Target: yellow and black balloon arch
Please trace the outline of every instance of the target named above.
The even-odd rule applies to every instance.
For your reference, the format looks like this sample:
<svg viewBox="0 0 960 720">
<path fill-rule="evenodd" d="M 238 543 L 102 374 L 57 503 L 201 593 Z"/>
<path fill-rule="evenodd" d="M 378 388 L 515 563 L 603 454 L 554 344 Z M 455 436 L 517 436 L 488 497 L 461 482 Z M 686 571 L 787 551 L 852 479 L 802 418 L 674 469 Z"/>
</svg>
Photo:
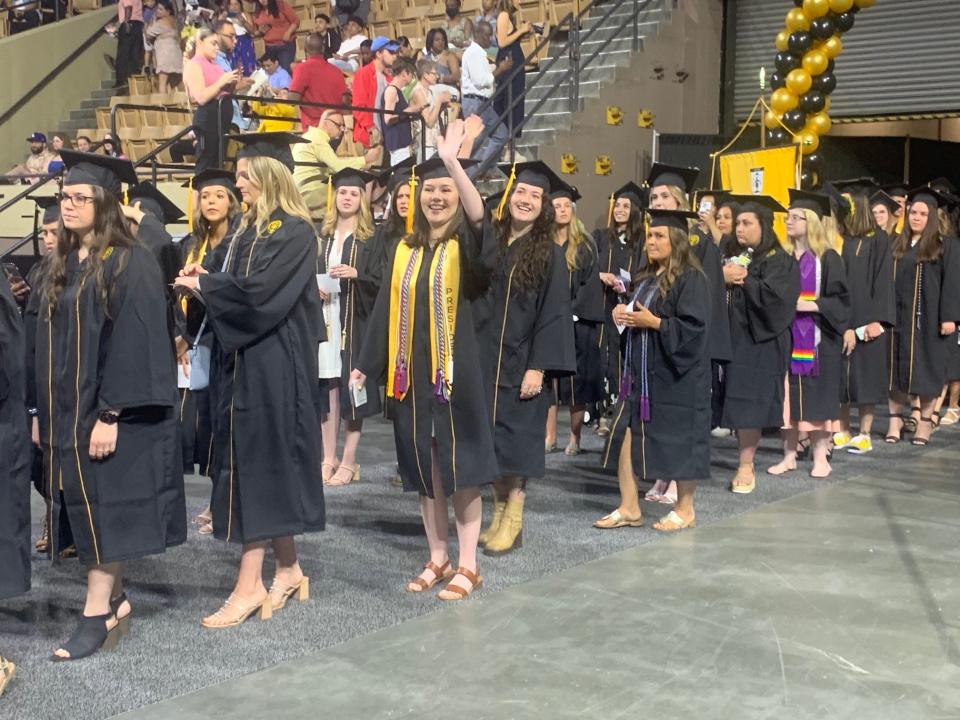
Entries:
<svg viewBox="0 0 960 720">
<path fill-rule="evenodd" d="M 823 160 L 819 152 L 821 136 L 829 132 L 832 122 L 829 113 L 831 102 L 830 96 L 838 84 L 834 70 L 835 60 L 843 51 L 842 36 L 853 28 L 857 13 L 874 5 L 877 0 L 793 0 L 794 7 L 787 12 L 783 29 L 776 35 L 775 71 L 768 76 L 772 92 L 764 119 L 769 145 L 779 145 L 793 142 L 799 144 L 804 157 L 801 187 L 813 188 L 818 186 Z"/>
</svg>

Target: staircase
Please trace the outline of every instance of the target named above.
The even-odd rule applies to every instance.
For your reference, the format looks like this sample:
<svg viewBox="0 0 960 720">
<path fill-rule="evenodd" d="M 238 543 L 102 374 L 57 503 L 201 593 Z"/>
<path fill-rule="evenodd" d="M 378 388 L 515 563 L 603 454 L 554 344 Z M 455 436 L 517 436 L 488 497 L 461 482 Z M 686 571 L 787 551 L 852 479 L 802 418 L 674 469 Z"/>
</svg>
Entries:
<svg viewBox="0 0 960 720">
<path fill-rule="evenodd" d="M 81 102 L 78 109 L 71 110 L 68 119 L 61 121 L 58 130 L 71 138 L 75 138 L 79 130 L 97 128 L 96 108 L 110 106 L 110 100 L 117 91 L 113 88 L 114 81 L 112 79 L 101 82 L 100 88 L 93 90 L 89 98 Z"/>
<path fill-rule="evenodd" d="M 629 66 L 632 57 L 633 3 L 627 0 L 605 20 L 601 19 L 609 8 L 609 2 L 599 2 L 582 23 L 580 37 L 597 28 L 587 41 L 581 43 L 579 98 L 575 112 L 584 110 L 587 100 L 599 98 L 601 89 L 615 81 L 617 68 Z M 526 96 L 525 105 L 528 111 L 543 97 L 549 97 L 533 117 L 528 119 L 516 147 L 519 154 L 532 159 L 538 158 L 539 148 L 553 144 L 557 132 L 571 129 L 575 113 L 571 112 L 568 98 L 571 78 L 552 89 L 553 82 L 570 67 L 570 60 L 565 51 Z M 645 38 L 656 37 L 662 24 L 670 21 L 670 10 L 674 3 L 670 0 L 650 0 L 645 9 L 638 13 L 639 50 L 643 51 Z M 541 61 L 544 66 L 559 52 L 552 46 L 548 58 Z M 589 65 L 582 66 L 598 47 L 602 48 Z M 527 75 L 528 83 L 540 75 L 539 71 Z"/>
</svg>

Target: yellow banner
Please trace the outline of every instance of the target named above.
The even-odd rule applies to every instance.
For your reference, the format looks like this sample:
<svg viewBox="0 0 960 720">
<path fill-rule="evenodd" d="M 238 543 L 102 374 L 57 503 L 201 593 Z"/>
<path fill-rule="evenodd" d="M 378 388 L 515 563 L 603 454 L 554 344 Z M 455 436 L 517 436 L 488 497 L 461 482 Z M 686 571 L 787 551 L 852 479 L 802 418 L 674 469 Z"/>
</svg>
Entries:
<svg viewBox="0 0 960 720">
<path fill-rule="evenodd" d="M 774 148 L 727 154 L 720 157 L 720 164 L 722 187 L 735 194 L 744 195 L 770 195 L 787 208 L 789 204 L 788 189 L 797 187 L 798 145 L 791 145 Z M 775 218 L 775 229 L 781 240 L 785 235 L 784 217 L 778 214 Z"/>
</svg>

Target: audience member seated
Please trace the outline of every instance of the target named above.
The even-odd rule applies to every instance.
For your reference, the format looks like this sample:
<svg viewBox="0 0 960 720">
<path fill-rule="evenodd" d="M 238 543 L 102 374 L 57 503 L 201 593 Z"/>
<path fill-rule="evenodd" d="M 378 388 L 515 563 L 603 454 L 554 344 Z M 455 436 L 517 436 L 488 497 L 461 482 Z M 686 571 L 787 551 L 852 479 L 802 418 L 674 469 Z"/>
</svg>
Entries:
<svg viewBox="0 0 960 720">
<path fill-rule="evenodd" d="M 289 88 L 291 81 L 291 75 L 281 66 L 279 56 L 275 49 L 267 49 L 259 59 L 260 64 L 268 76 L 268 84 L 271 89 Z"/>
<path fill-rule="evenodd" d="M 158 0 L 153 18 L 145 30 L 145 36 L 153 45 L 154 67 L 158 80 L 158 92 L 166 94 L 178 83 L 183 71 L 182 50 L 180 44 L 180 34 L 177 23 L 177 18 L 173 7 L 168 0 Z"/>
<path fill-rule="evenodd" d="M 348 91 L 342 72 L 325 60 L 323 54 L 327 47 L 326 42 L 319 33 L 313 33 L 306 39 L 305 48 L 306 57 L 304 61 L 295 65 L 290 90 L 290 100 L 336 105 L 346 104 L 344 97 Z M 318 124 L 326 108 L 319 107 L 301 106 L 300 111 L 300 119 L 304 130 Z"/>
<path fill-rule="evenodd" d="M 472 20 L 466 15 L 461 14 L 461 0 L 445 0 L 445 10 L 446 18 L 441 23 L 440 28 L 445 31 L 449 44 L 448 49 L 458 57 L 462 56 L 463 50 L 470 44 L 472 36 Z"/>
<path fill-rule="evenodd" d="M 396 42 L 379 35 L 370 45 L 374 58 L 371 63 L 360 68 L 354 75 L 352 87 L 352 103 L 355 107 L 370 108 L 382 107 L 381 99 L 388 82 L 387 76 L 391 69 L 399 47 Z M 380 144 L 382 137 L 382 119 L 368 111 L 353 111 L 354 122 L 353 139 L 368 149 Z"/>
<path fill-rule="evenodd" d="M 320 13 L 315 16 L 314 34 L 319 35 L 323 48 L 322 53 L 323 59 L 330 60 L 340 50 L 342 40 L 339 30 L 331 25 L 330 17 L 324 13 Z"/>
<path fill-rule="evenodd" d="M 418 53 L 417 49 L 412 46 L 408 37 L 404 36 L 399 36 L 396 40 L 399 47 L 398 55 L 415 61 L 416 63 Z"/>
<path fill-rule="evenodd" d="M 436 63 L 440 72 L 439 83 L 452 87 L 454 94 L 460 81 L 460 62 L 456 55 L 448 49 L 448 38 L 446 32 L 441 28 L 434 28 L 428 32 L 423 51 L 423 57 Z"/>
<path fill-rule="evenodd" d="M 53 156 L 47 147 L 47 138 L 43 133 L 35 132 L 25 140 L 30 144 L 30 153 L 21 164 L 17 165 L 5 175 L 9 178 L 23 177 L 24 181 L 29 184 L 34 184 L 38 181 L 39 177 L 48 173 L 48 166 Z"/>
<path fill-rule="evenodd" d="M 482 12 L 474 18 L 474 24 L 481 21 L 489 23 L 492 28 L 496 28 L 498 13 L 497 7 L 498 5 L 498 0 L 482 0 L 481 6 Z M 492 59 L 495 58 L 499 49 L 496 32 L 494 31 L 491 38 L 491 44 L 487 51 L 488 56 Z"/>
<path fill-rule="evenodd" d="M 272 103 L 253 101 L 250 106 L 254 114 L 261 118 L 257 131 L 262 133 L 269 132 L 300 132 L 300 124 L 297 106 L 292 104 Z M 287 88 L 278 88 L 274 89 L 264 88 L 264 95 L 282 100 L 289 100 L 289 92 Z"/>
<path fill-rule="evenodd" d="M 309 142 L 293 144 L 292 149 L 295 164 L 294 180 L 315 220 L 322 221 L 326 212 L 327 190 L 327 179 L 333 174 L 347 168 L 363 169 L 378 165 L 382 156 L 381 148 L 377 147 L 366 151 L 363 156 L 343 157 L 337 155 L 336 150 L 343 138 L 346 127 L 343 114 L 335 109 L 323 112 L 319 123 L 307 129 L 303 136 Z"/>
<path fill-rule="evenodd" d="M 51 135 L 51 145 L 50 160 L 47 167 L 47 172 L 50 173 L 61 171 L 65 167 L 59 151 L 64 148 L 65 142 L 62 136 L 58 134 Z"/>
<path fill-rule="evenodd" d="M 360 68 L 360 45 L 367 39 L 364 33 L 364 22 L 356 16 L 351 16 L 343 26 L 343 35 L 339 48 L 332 55 L 331 63 L 344 72 L 353 73 Z"/>
<path fill-rule="evenodd" d="M 113 157 L 120 158 L 125 158 L 121 145 L 119 140 L 114 138 L 111 133 L 106 133 L 101 143 L 101 147 L 103 154 Z"/>
<path fill-rule="evenodd" d="M 85 135 L 79 135 L 76 139 L 74 145 L 76 149 L 81 152 L 92 152 L 92 139 Z"/>
<path fill-rule="evenodd" d="M 266 49 L 272 49 L 276 51 L 281 65 L 289 72 L 296 55 L 296 47 L 295 36 L 300 20 L 295 11 L 283 0 L 257 0 L 257 9 L 254 19 L 257 29 L 257 36 L 262 38 Z"/>
</svg>

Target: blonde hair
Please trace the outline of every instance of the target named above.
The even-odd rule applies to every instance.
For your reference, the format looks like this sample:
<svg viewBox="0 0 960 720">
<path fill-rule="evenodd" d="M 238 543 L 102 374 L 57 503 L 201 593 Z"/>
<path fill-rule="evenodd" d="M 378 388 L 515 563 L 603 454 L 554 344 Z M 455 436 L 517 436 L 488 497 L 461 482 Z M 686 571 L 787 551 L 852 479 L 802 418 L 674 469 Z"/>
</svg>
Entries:
<svg viewBox="0 0 960 720">
<path fill-rule="evenodd" d="M 361 188 L 361 197 L 356 228 L 352 234 L 355 239 L 363 241 L 373 236 L 375 230 L 370 202 L 365 189 Z M 320 235 L 331 236 L 335 233 L 337 223 L 339 219 L 339 211 L 336 205 L 336 191 L 333 200 L 327 208 Z"/>
<path fill-rule="evenodd" d="M 955 235 L 955 230 L 954 225 L 949 216 L 943 208 L 938 208 L 937 214 L 938 218 L 938 227 L 941 237 L 947 237 Z"/>
<path fill-rule="evenodd" d="M 668 185 L 667 187 L 671 196 L 674 198 L 678 205 L 678 211 L 688 211 L 690 208 L 688 195 L 683 189 L 678 186 Z"/>
<path fill-rule="evenodd" d="M 804 208 L 797 208 L 806 217 L 806 241 L 810 250 L 819 258 L 829 249 L 837 249 L 835 238 L 839 235 L 836 224 L 831 216 L 825 216 L 822 221 L 812 210 Z M 793 242 L 787 235 L 781 244 L 789 252 L 793 253 L 796 249 Z"/>
<path fill-rule="evenodd" d="M 251 182 L 260 189 L 260 195 L 257 200 L 242 217 L 238 233 L 253 225 L 258 239 L 267 233 L 271 216 L 278 208 L 287 214 L 302 219 L 312 227 L 312 220 L 307 206 L 294 183 L 292 176 L 286 167 L 278 160 L 261 156 L 247 159 L 247 174 Z"/>
<path fill-rule="evenodd" d="M 581 245 L 587 240 L 587 231 L 582 222 L 578 219 L 576 211 L 576 203 L 571 202 L 571 218 L 570 222 L 567 226 L 567 240 L 565 252 L 565 260 L 568 270 L 571 272 L 578 269 L 577 260 Z M 553 238 L 556 239 L 559 227 L 555 223 L 553 233 Z"/>
</svg>

